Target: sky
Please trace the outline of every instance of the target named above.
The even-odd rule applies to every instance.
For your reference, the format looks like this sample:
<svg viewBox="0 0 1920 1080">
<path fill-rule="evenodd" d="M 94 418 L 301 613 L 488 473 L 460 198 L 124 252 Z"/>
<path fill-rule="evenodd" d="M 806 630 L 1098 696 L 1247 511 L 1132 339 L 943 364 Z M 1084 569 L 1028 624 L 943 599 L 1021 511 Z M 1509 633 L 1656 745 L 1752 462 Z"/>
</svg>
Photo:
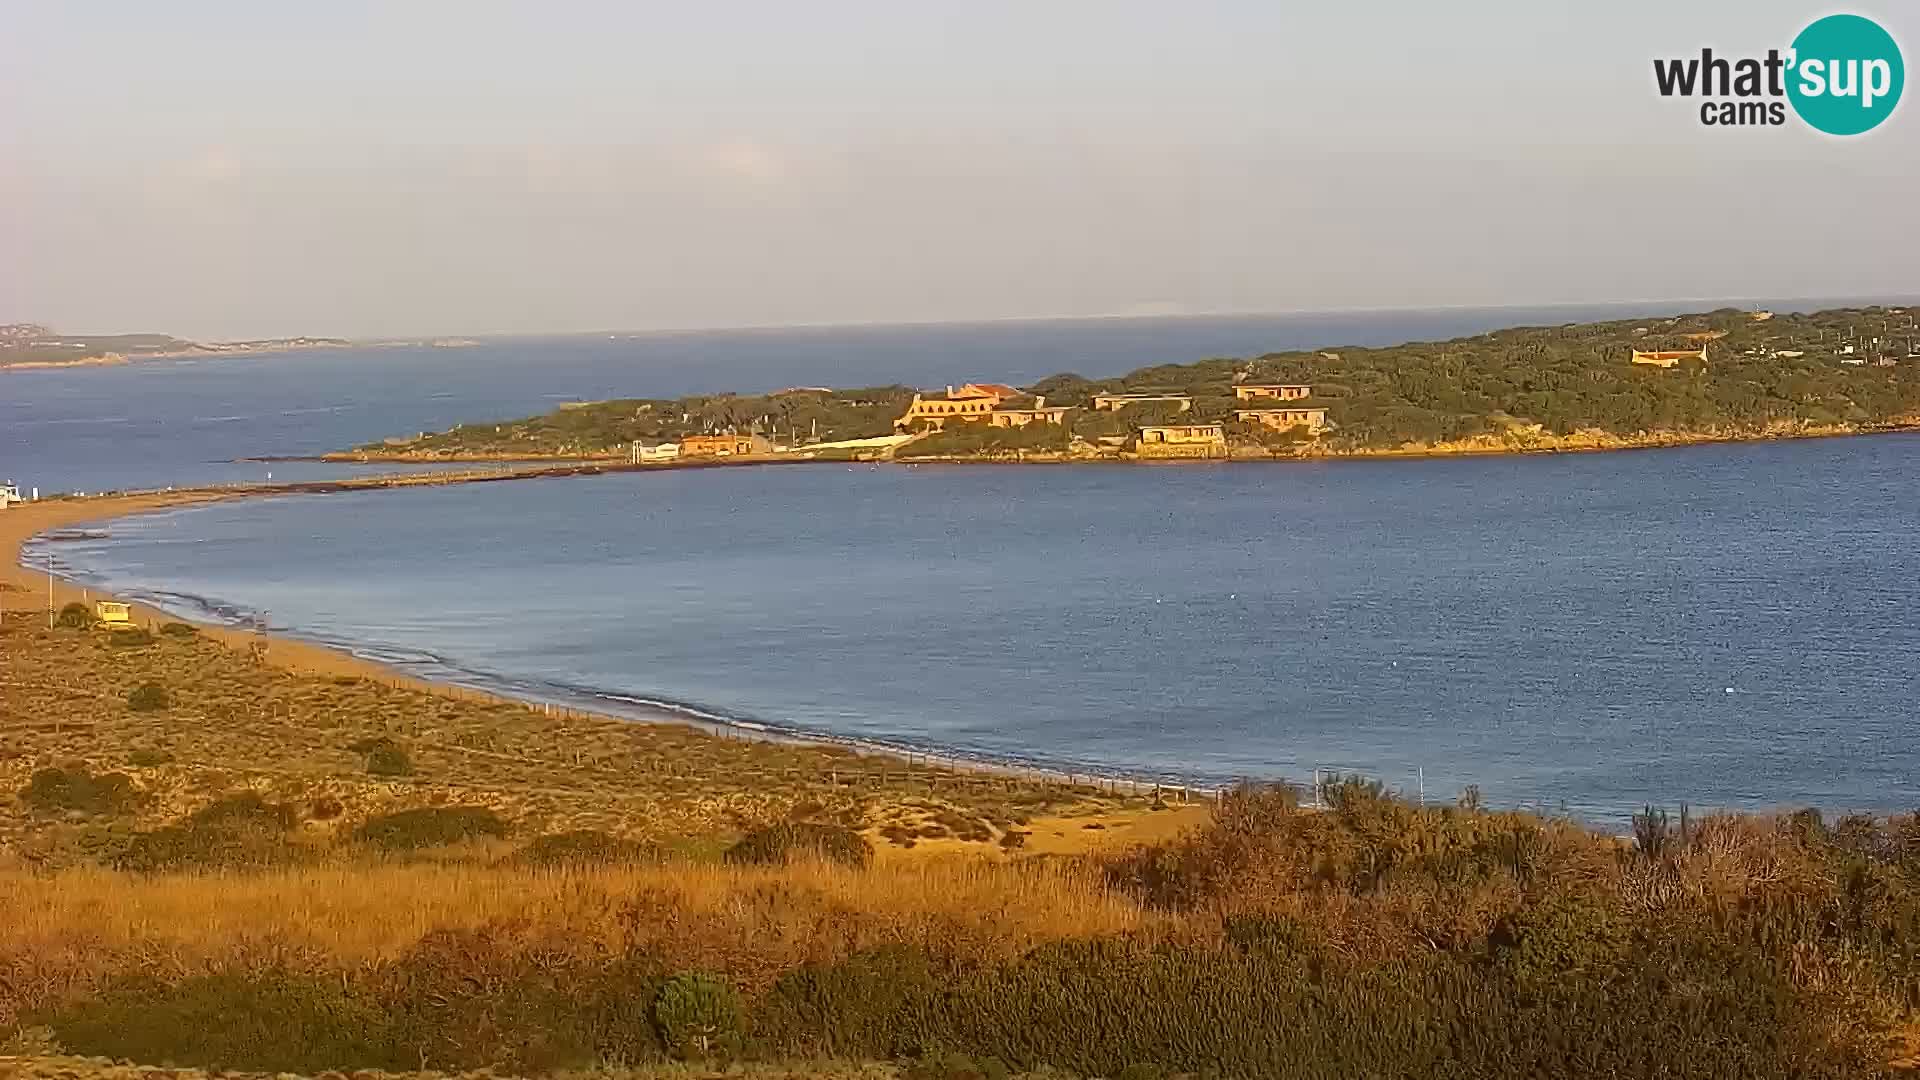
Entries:
<svg viewBox="0 0 1920 1080">
<path fill-rule="evenodd" d="M 1875 133 L 1839 140 L 1800 126 L 1707 129 L 1693 104 L 1656 95 L 1654 57 L 1764 53 L 1831 8 L 1770 0 L 1610 4 L 1059 0 L 732 2 L 129 2 L 0 1 L 0 316 L 78 332 L 160 331 L 201 338 L 318 334 L 364 337 L 1747 297 L 1881 296 L 1920 293 L 1920 101 L 1908 101 Z M 1892 2 L 1846 9 L 1878 19 L 1916 57 L 1920 7 Z"/>
</svg>

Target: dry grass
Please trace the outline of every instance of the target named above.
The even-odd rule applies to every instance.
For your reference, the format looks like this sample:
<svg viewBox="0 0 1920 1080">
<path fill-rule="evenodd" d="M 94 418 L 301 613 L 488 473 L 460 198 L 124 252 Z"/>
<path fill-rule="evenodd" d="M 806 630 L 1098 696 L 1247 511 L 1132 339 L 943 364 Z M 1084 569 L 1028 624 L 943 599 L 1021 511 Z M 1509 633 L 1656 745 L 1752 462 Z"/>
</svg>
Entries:
<svg viewBox="0 0 1920 1080">
<path fill-rule="evenodd" d="M 779 1064 L 747 1063 L 718 1069 L 688 1062 L 602 1068 L 566 1073 L 571 1080 L 751 1080 L 899 1080 L 907 1071 L 894 1064 L 822 1061 Z M 99 1059 L 64 1057 L 0 1057 L 0 1080 L 212 1080 L 287 1080 L 284 1074 L 139 1066 Z M 476 1072 L 439 1073 L 387 1072 L 357 1069 L 353 1075 L 364 1080 L 387 1078 L 398 1080 L 502 1080 L 507 1075 L 490 1069 Z M 1057 1079 L 1059 1074 L 1044 1074 Z"/>
<path fill-rule="evenodd" d="M 436 931 L 473 931 L 493 957 L 537 953 L 590 962 L 597 957 L 644 953 L 677 970 L 725 970 L 750 987 L 801 964 L 830 962 L 878 945 L 905 944 L 984 959 L 1011 958 L 1042 942 L 1141 930 L 1167 921 L 1110 892 L 1090 866 L 1055 862 L 1008 864 L 957 858 L 901 862 L 858 872 L 819 862 L 762 869 L 695 863 L 557 872 L 455 864 L 323 868 L 229 876 L 190 874 L 143 877 L 89 868 L 49 875 L 0 870 L 0 1030 L 37 1006 L 86 991 L 108 976 L 138 972 L 162 976 L 279 963 L 317 970 L 350 970 L 396 961 Z"/>
<path fill-rule="evenodd" d="M 159 639 L 142 648 L 113 647 L 99 634 L 48 630 L 37 617 L 14 613 L 0 624 L 0 795 L 18 791 L 35 769 L 72 762 L 131 773 L 144 798 L 136 814 L 117 822 L 49 820 L 0 801 L 0 845 L 39 865 L 69 865 L 101 841 L 77 833 L 171 823 L 232 789 L 249 788 L 304 808 L 337 799 L 346 812 L 305 826 L 318 840 L 365 817 L 407 807 L 452 803 L 484 803 L 512 822 L 519 836 L 590 828 L 636 839 L 733 836 L 749 826 L 788 817 L 830 821 L 858 829 L 929 825 L 990 850 L 1006 830 L 1039 815 L 1093 813 L 1143 805 L 1141 801 L 1058 784 L 933 769 L 839 749 L 720 739 L 689 727 L 547 712 L 482 696 L 367 678 L 296 673 L 263 663 L 209 638 Z M 354 744 L 380 736 L 401 743 L 415 764 L 414 776 L 372 777 Z M 175 703 L 165 712 L 135 713 L 126 706 L 127 692 L 147 681 L 165 686 Z"/>
</svg>

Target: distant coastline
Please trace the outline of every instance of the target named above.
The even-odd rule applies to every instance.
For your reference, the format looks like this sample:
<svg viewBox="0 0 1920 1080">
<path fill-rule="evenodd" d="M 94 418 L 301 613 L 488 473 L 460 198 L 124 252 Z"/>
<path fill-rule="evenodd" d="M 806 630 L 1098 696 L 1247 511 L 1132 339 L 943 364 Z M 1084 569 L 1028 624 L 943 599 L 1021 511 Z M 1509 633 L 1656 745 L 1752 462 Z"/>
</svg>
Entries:
<svg viewBox="0 0 1920 1080">
<path fill-rule="evenodd" d="M 57 333 L 41 325 L 24 323 L 0 326 L 0 371 L 114 366 L 151 360 L 255 355 L 269 353 L 358 348 L 404 347 L 461 348 L 480 344 L 469 338 L 432 338 L 401 340 L 358 341 L 342 338 L 302 336 L 283 338 L 198 342 L 158 334 L 70 335 Z"/>
<path fill-rule="evenodd" d="M 803 385 L 766 393 L 563 402 L 548 414 L 398 436 L 325 455 L 327 461 L 412 463 L 508 460 L 652 461 L 715 455 L 755 460 L 1017 462 L 1318 460 L 1587 452 L 1920 430 L 1920 314 L 1902 306 L 1780 313 L 1737 309 L 1591 323 L 1510 327 L 1458 338 L 1376 347 L 1333 347 L 1155 365 L 1105 379 L 1065 371 L 1020 387 L 981 381 L 924 390 L 898 384 L 842 389 Z"/>
</svg>

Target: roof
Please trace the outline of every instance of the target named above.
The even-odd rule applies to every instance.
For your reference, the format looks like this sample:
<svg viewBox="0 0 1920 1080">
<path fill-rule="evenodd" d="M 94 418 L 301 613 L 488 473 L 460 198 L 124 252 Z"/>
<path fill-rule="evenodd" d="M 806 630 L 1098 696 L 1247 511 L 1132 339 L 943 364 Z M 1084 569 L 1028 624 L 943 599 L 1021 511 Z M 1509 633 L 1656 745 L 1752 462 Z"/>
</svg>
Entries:
<svg viewBox="0 0 1920 1080">
<path fill-rule="evenodd" d="M 1003 398 L 1021 396 L 1020 391 L 1008 385 L 993 383 L 968 383 L 953 391 L 953 397 L 976 397 L 991 396 Z"/>
</svg>

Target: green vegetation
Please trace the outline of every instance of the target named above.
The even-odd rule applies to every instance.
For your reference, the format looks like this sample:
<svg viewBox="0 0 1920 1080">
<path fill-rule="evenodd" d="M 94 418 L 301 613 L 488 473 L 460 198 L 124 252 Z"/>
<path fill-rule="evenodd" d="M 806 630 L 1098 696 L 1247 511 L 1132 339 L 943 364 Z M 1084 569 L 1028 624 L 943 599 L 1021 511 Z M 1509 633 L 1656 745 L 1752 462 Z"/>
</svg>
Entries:
<svg viewBox="0 0 1920 1080">
<path fill-rule="evenodd" d="M 20 793 L 21 800 L 32 809 L 44 813 L 68 812 L 91 815 L 106 815 L 124 812 L 137 801 L 137 792 L 128 776 L 117 772 L 94 774 L 83 765 L 39 769 Z"/>
<path fill-rule="evenodd" d="M 956 456 L 1010 457 L 1020 453 L 1045 452 L 1058 453 L 1067 450 L 1068 430 L 1064 425 L 1036 423 L 1018 427 L 996 427 L 981 423 L 962 423 L 956 422 L 901 447 L 896 456 L 902 458 Z"/>
<path fill-rule="evenodd" d="M 88 606 L 77 601 L 64 604 L 58 613 L 55 623 L 56 627 L 66 629 L 87 629 L 93 624 L 93 615 Z"/>
<path fill-rule="evenodd" d="M 259 869 L 299 862 L 308 854 L 288 836 L 298 821 L 293 807 L 268 802 L 257 793 L 249 791 L 223 797 L 190 816 L 182 823 L 136 834 L 114 863 L 122 869 L 150 873 L 190 870 L 230 870 Z"/>
<path fill-rule="evenodd" d="M 1243 787 L 1204 808 L 1150 809 L 1002 776 L 957 776 L 819 748 L 772 746 L 273 668 L 206 638 L 160 638 L 151 649 L 122 650 L 17 613 L 4 619 L 9 693 L 0 696 L 1 835 L 12 863 L 0 866 L 0 1044 L 227 1069 L 493 1069 L 516 1075 L 680 1058 L 892 1061 L 908 1076 L 981 1078 L 1043 1067 L 1099 1077 L 1551 1076 L 1852 1078 L 1888 1075 L 1920 1017 L 1920 818 L 1698 815 L 1647 808 L 1627 841 L 1557 819 L 1481 809 L 1472 791 L 1456 806 L 1413 806 L 1353 777 L 1327 783 L 1313 812 L 1286 786 Z M 367 776 L 371 753 L 402 745 L 426 766 L 402 785 Z M 1132 849 L 1070 847 L 1131 815 L 1155 841 Z M 129 715 L 124 696 L 148 681 L 170 688 L 169 713 Z M 873 850 L 867 837 L 896 833 L 935 851 Z M 105 765 L 145 763 L 137 782 Z M 536 836 L 515 853 L 505 835 Z"/>
<path fill-rule="evenodd" d="M 500 1068 L 522 1073 L 678 1057 L 905 1060 L 914 1076 L 985 1076 L 1046 1066 L 1080 1076 L 1537 1076 L 1855 1078 L 1890 1074 L 1920 973 L 1920 826 L 1913 818 L 1825 820 L 1811 811 L 1776 819 L 1643 815 L 1634 845 L 1533 816 L 1408 805 L 1361 782 L 1330 785 L 1330 810 L 1308 813 L 1284 787 L 1247 787 L 1225 796 L 1208 828 L 1116 856 L 923 870 L 885 862 L 862 869 L 812 862 L 736 871 L 668 866 L 473 880 L 454 894 L 442 880 L 370 879 L 367 894 L 401 913 L 431 896 L 469 906 L 504 889 L 541 889 L 522 911 L 427 932 L 397 955 L 375 962 L 261 948 L 243 922 L 217 962 L 119 971 L 90 991 L 55 995 L 20 1017 L 75 1053 L 251 1069 Z M 350 888 L 354 877 L 185 878 L 197 902 L 226 892 L 284 904 L 317 881 Z M 87 913 L 133 889 L 164 911 L 164 877 L 139 885 L 74 878 L 63 895 Z M 267 803 L 236 798 L 192 827 L 288 821 Z M 305 911 L 329 900 L 309 894 L 284 910 Z"/>
<path fill-rule="evenodd" d="M 165 688 L 157 683 L 146 682 L 129 691 L 126 698 L 128 709 L 137 712 L 149 712 L 165 710 L 171 706 L 171 698 Z"/>
<path fill-rule="evenodd" d="M 742 1028 L 742 1011 L 737 992 L 723 980 L 701 974 L 687 974 L 670 979 L 662 986 L 655 1005 L 654 1015 L 666 1044 L 676 1056 L 692 1059 L 704 1058 L 716 1052 L 732 1052 L 738 1049 Z"/>
<path fill-rule="evenodd" d="M 738 864 L 782 864 L 796 858 L 818 858 L 856 868 L 868 866 L 874 854 L 871 844 L 856 832 L 842 826 L 805 822 L 785 822 L 752 830 L 725 853 L 726 861 Z"/>
<path fill-rule="evenodd" d="M 405 750 L 398 746 L 389 744 L 375 748 L 368 755 L 368 773 L 378 776 L 396 777 L 411 775 L 414 771 L 412 760 Z"/>
<path fill-rule="evenodd" d="M 1075 407 L 1066 427 L 1081 438 L 1124 437 L 1145 423 L 1224 422 L 1233 441 L 1257 452 L 1294 453 L 1306 442 L 1322 453 L 1382 450 L 1465 441 L 1490 449 L 1598 445 L 1625 440 L 1758 436 L 1808 429 L 1855 429 L 1920 422 L 1920 332 L 1913 310 L 1872 307 L 1769 316 L 1731 309 L 1682 316 L 1507 329 L 1467 338 L 1375 348 L 1339 348 L 1151 366 L 1117 378 L 1091 379 L 1075 374 L 1052 375 L 1027 388 L 1055 405 Z M 912 395 L 905 387 L 849 391 L 800 391 L 760 397 L 713 396 L 667 401 L 616 401 L 566 408 L 542 417 L 460 428 L 402 443 L 362 448 L 422 454 L 623 454 L 627 441 L 729 429 L 774 434 L 803 443 L 887 434 Z M 899 456 L 1010 455 L 1016 450 L 1065 449 L 1062 428 L 987 429 L 966 423 L 909 445 Z M 1332 430 L 1315 440 L 1304 429 L 1278 433 L 1233 421 L 1235 409 L 1286 406 L 1326 408 Z M 1143 403 L 1115 412 L 1090 410 L 1091 397 L 1100 392 L 1187 394 L 1195 401 L 1189 412 L 1166 403 Z M 1232 387 L 1240 382 L 1309 384 L 1313 395 L 1299 402 L 1238 401 Z M 1705 347 L 1708 359 L 1664 369 L 1629 364 L 1632 350 L 1695 350 Z"/>
<path fill-rule="evenodd" d="M 407 851 L 450 844 L 483 837 L 503 838 L 509 831 L 508 826 L 492 809 L 481 806 L 446 806 L 416 808 L 379 816 L 366 821 L 354 831 L 354 838 L 388 851 Z"/>
<path fill-rule="evenodd" d="M 660 853 L 655 845 L 632 841 L 595 830 L 582 829 L 536 837 L 516 854 L 516 860 L 527 865 L 556 868 L 606 866 L 659 861 Z"/>
<path fill-rule="evenodd" d="M 906 387 L 890 386 L 837 391 L 798 389 L 766 395 L 707 395 L 676 399 L 625 399 L 568 405 L 542 416 L 494 423 L 468 424 L 413 440 L 393 440 L 359 447 L 364 452 L 434 456 L 495 455 L 626 456 L 632 441 L 674 441 L 691 434 L 753 431 L 786 440 L 826 442 L 891 435 L 893 421 L 904 411 L 914 392 Z"/>
</svg>

